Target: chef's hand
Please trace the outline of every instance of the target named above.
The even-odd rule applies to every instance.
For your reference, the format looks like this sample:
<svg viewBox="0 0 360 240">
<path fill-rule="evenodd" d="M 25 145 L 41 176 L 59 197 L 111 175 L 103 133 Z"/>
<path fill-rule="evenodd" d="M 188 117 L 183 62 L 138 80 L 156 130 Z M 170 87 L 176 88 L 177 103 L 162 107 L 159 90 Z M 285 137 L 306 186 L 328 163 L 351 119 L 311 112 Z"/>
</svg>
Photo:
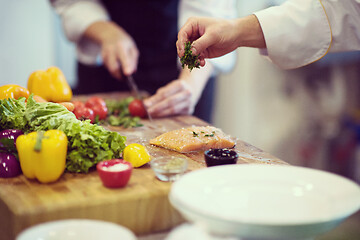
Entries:
<svg viewBox="0 0 360 240">
<path fill-rule="evenodd" d="M 229 20 L 203 17 L 193 17 L 188 19 L 188 20 L 180 30 L 178 34 L 178 39 L 176 44 L 179 57 L 184 55 L 185 42 L 192 41 L 192 49 L 193 55 L 199 55 L 200 66 L 205 66 L 205 58 L 213 58 L 222 56 L 242 46 L 250 47 L 265 48 L 266 46 L 263 34 L 259 23 L 255 15 L 251 15 L 243 18 Z"/>
<path fill-rule="evenodd" d="M 118 79 L 121 79 L 121 73 L 127 75 L 131 75 L 136 71 L 138 62 L 139 52 L 135 43 L 131 36 L 122 28 L 115 23 L 108 21 L 100 21 L 92 24 L 85 30 L 84 36 L 89 38 L 93 40 L 98 43 L 101 47 L 101 53 L 103 61 L 106 67 L 112 76 Z"/>
<path fill-rule="evenodd" d="M 187 115 L 192 114 L 206 84 L 211 75 L 213 70 L 213 66 L 211 64 L 207 64 L 204 68 L 200 69 L 195 69 L 190 72 L 187 68 L 183 69 L 180 74 L 178 79 L 171 82 L 165 86 L 157 90 L 156 94 L 147 99 L 144 100 L 144 103 L 150 115 L 154 117 L 162 117 L 174 115 Z"/>
<path fill-rule="evenodd" d="M 157 90 L 156 94 L 147 99 L 144 100 L 144 103 L 149 113 L 153 117 L 162 117 L 174 115 L 183 115 L 192 114 L 195 106 L 197 102 L 198 89 L 193 89 L 191 85 L 188 80 L 184 79 L 178 79 L 171 82 L 165 86 Z"/>
</svg>

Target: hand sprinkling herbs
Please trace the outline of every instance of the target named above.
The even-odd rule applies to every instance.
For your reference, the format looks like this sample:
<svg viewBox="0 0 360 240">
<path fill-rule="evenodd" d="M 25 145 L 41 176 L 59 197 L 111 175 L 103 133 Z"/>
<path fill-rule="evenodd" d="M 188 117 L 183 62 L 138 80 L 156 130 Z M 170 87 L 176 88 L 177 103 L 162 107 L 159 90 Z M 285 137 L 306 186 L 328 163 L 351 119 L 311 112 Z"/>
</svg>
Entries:
<svg viewBox="0 0 360 240">
<path fill-rule="evenodd" d="M 192 55 L 191 44 L 191 42 L 190 41 L 185 43 L 185 51 L 184 56 L 182 56 L 180 60 L 183 68 L 184 68 L 186 64 L 188 68 L 191 72 L 193 68 L 200 68 L 200 64 L 198 60 L 199 55 Z"/>
</svg>

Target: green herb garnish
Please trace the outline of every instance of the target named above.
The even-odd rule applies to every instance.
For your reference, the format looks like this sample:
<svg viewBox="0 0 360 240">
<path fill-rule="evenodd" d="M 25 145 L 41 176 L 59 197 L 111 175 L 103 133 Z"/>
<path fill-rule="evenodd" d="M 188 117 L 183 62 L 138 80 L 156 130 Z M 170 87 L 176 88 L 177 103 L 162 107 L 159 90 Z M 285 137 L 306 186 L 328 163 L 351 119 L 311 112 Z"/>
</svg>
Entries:
<svg viewBox="0 0 360 240">
<path fill-rule="evenodd" d="M 192 53 L 191 46 L 192 42 L 188 41 L 190 42 L 185 43 L 185 52 L 183 57 L 181 57 L 180 62 L 181 60 L 182 68 L 184 68 L 186 64 L 187 66 L 190 71 L 194 68 L 200 68 L 200 63 L 198 60 L 199 54 L 197 55 L 193 55 Z"/>
<path fill-rule="evenodd" d="M 194 137 L 198 137 L 199 134 L 193 131 L 192 130 L 193 136 Z"/>
<path fill-rule="evenodd" d="M 210 134 L 206 134 L 203 136 L 208 137 L 214 137 L 215 131 L 214 131 Z"/>
</svg>

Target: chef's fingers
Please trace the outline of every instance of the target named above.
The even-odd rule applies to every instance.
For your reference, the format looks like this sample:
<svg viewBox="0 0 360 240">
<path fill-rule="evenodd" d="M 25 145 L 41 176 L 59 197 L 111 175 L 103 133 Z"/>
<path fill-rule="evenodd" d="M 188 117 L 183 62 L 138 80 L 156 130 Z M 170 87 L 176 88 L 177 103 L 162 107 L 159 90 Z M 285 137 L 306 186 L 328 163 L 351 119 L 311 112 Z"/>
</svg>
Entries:
<svg viewBox="0 0 360 240">
<path fill-rule="evenodd" d="M 157 117 L 163 117 L 175 115 L 186 114 L 190 114 L 192 109 L 191 102 L 190 98 L 185 98 L 187 99 L 182 99 L 184 100 L 173 105 L 167 105 L 167 107 L 166 108 L 151 115 Z"/>
<path fill-rule="evenodd" d="M 192 43 L 192 48 L 191 48 L 193 55 L 198 55 L 199 53 L 202 58 L 207 58 L 208 56 L 207 52 L 208 54 L 207 48 L 211 47 L 212 45 L 216 43 L 217 37 L 210 33 L 205 34 L 200 37 L 194 41 Z"/>
<path fill-rule="evenodd" d="M 183 107 L 182 108 L 184 101 L 188 105 L 189 103 L 187 102 L 191 102 L 191 96 L 192 94 L 190 90 L 186 89 L 184 89 L 184 90 L 171 96 L 171 97 L 167 98 L 160 102 L 148 108 L 150 115 L 155 116 L 167 116 L 162 113 L 164 112 L 174 114 L 178 113 Z"/>
<path fill-rule="evenodd" d="M 144 100 L 144 103 L 147 108 L 151 108 L 152 106 L 157 104 L 179 92 L 183 91 L 186 87 L 185 83 L 183 81 L 179 80 L 175 80 L 163 87 L 158 89 L 155 95 L 152 96 Z"/>
<path fill-rule="evenodd" d="M 166 109 L 170 107 L 168 106 L 174 106 L 190 97 L 192 95 L 186 91 L 184 92 L 180 92 L 168 98 L 163 99 L 163 100 L 149 107 L 148 110 L 150 114 L 156 114 L 160 112 L 165 110 Z"/>
<path fill-rule="evenodd" d="M 185 43 L 189 41 L 192 41 L 200 37 L 199 28 L 198 18 L 190 17 L 180 30 L 179 29 L 178 35 L 178 39 L 176 43 L 177 50 L 179 57 L 182 57 L 184 54 Z"/>
<path fill-rule="evenodd" d="M 218 32 L 213 30 L 208 30 L 212 28 L 212 25 L 215 25 L 214 19 L 202 17 L 190 17 L 187 21 L 182 28 L 178 31 L 178 39 L 176 44 L 179 57 L 181 57 L 184 55 L 185 45 L 186 42 L 191 41 L 192 43 L 192 47 L 191 49 L 194 56 L 199 54 L 206 58 L 208 57 L 207 48 L 212 47 L 218 40 Z"/>
<path fill-rule="evenodd" d="M 185 43 L 190 40 L 188 40 L 187 33 L 182 31 L 179 31 L 178 35 L 178 39 L 176 43 L 177 51 L 178 55 L 180 58 L 184 56 L 185 50 Z"/>
<path fill-rule="evenodd" d="M 121 77 L 120 68 L 120 64 L 118 61 L 116 54 L 113 49 L 109 48 L 105 49 L 104 49 L 102 53 L 103 60 L 106 67 L 112 76 L 118 79 L 122 78 Z"/>
<path fill-rule="evenodd" d="M 131 48 L 130 51 L 129 55 L 132 60 L 131 63 L 129 67 L 129 69 L 125 70 L 125 74 L 126 73 L 130 75 L 134 73 L 137 69 L 139 56 L 140 54 L 139 55 L 139 51 L 136 46 L 135 48 Z"/>
<path fill-rule="evenodd" d="M 127 75 L 127 76 L 132 74 L 136 71 L 138 62 L 139 53 L 137 47 L 132 43 L 127 43 L 120 45 L 119 45 L 116 52 L 118 60 L 120 63 L 122 69 L 123 74 Z"/>
<path fill-rule="evenodd" d="M 201 67 L 205 66 L 206 61 L 205 60 L 205 59 L 201 54 L 198 58 L 198 62 L 199 62 Z"/>
</svg>

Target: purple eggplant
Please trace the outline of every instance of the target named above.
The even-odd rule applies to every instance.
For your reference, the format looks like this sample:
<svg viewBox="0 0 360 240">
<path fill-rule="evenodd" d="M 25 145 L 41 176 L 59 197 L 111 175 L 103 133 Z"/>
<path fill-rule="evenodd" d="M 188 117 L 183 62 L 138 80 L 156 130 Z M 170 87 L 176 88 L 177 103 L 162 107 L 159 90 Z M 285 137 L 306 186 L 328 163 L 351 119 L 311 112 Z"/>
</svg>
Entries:
<svg viewBox="0 0 360 240">
<path fill-rule="evenodd" d="M 16 141 L 17 137 L 24 134 L 21 130 L 13 129 L 8 129 L 0 132 L 0 150 L 5 150 L 8 148 L 10 148 L 10 152 L 11 152 L 15 149 L 16 151 Z M 5 143 L 3 139 L 8 139 Z"/>
<path fill-rule="evenodd" d="M 19 176 L 17 175 L 21 174 L 21 169 L 19 161 L 18 161 L 14 155 L 10 153 L 0 152 L 0 178 L 9 178 Z"/>
</svg>

